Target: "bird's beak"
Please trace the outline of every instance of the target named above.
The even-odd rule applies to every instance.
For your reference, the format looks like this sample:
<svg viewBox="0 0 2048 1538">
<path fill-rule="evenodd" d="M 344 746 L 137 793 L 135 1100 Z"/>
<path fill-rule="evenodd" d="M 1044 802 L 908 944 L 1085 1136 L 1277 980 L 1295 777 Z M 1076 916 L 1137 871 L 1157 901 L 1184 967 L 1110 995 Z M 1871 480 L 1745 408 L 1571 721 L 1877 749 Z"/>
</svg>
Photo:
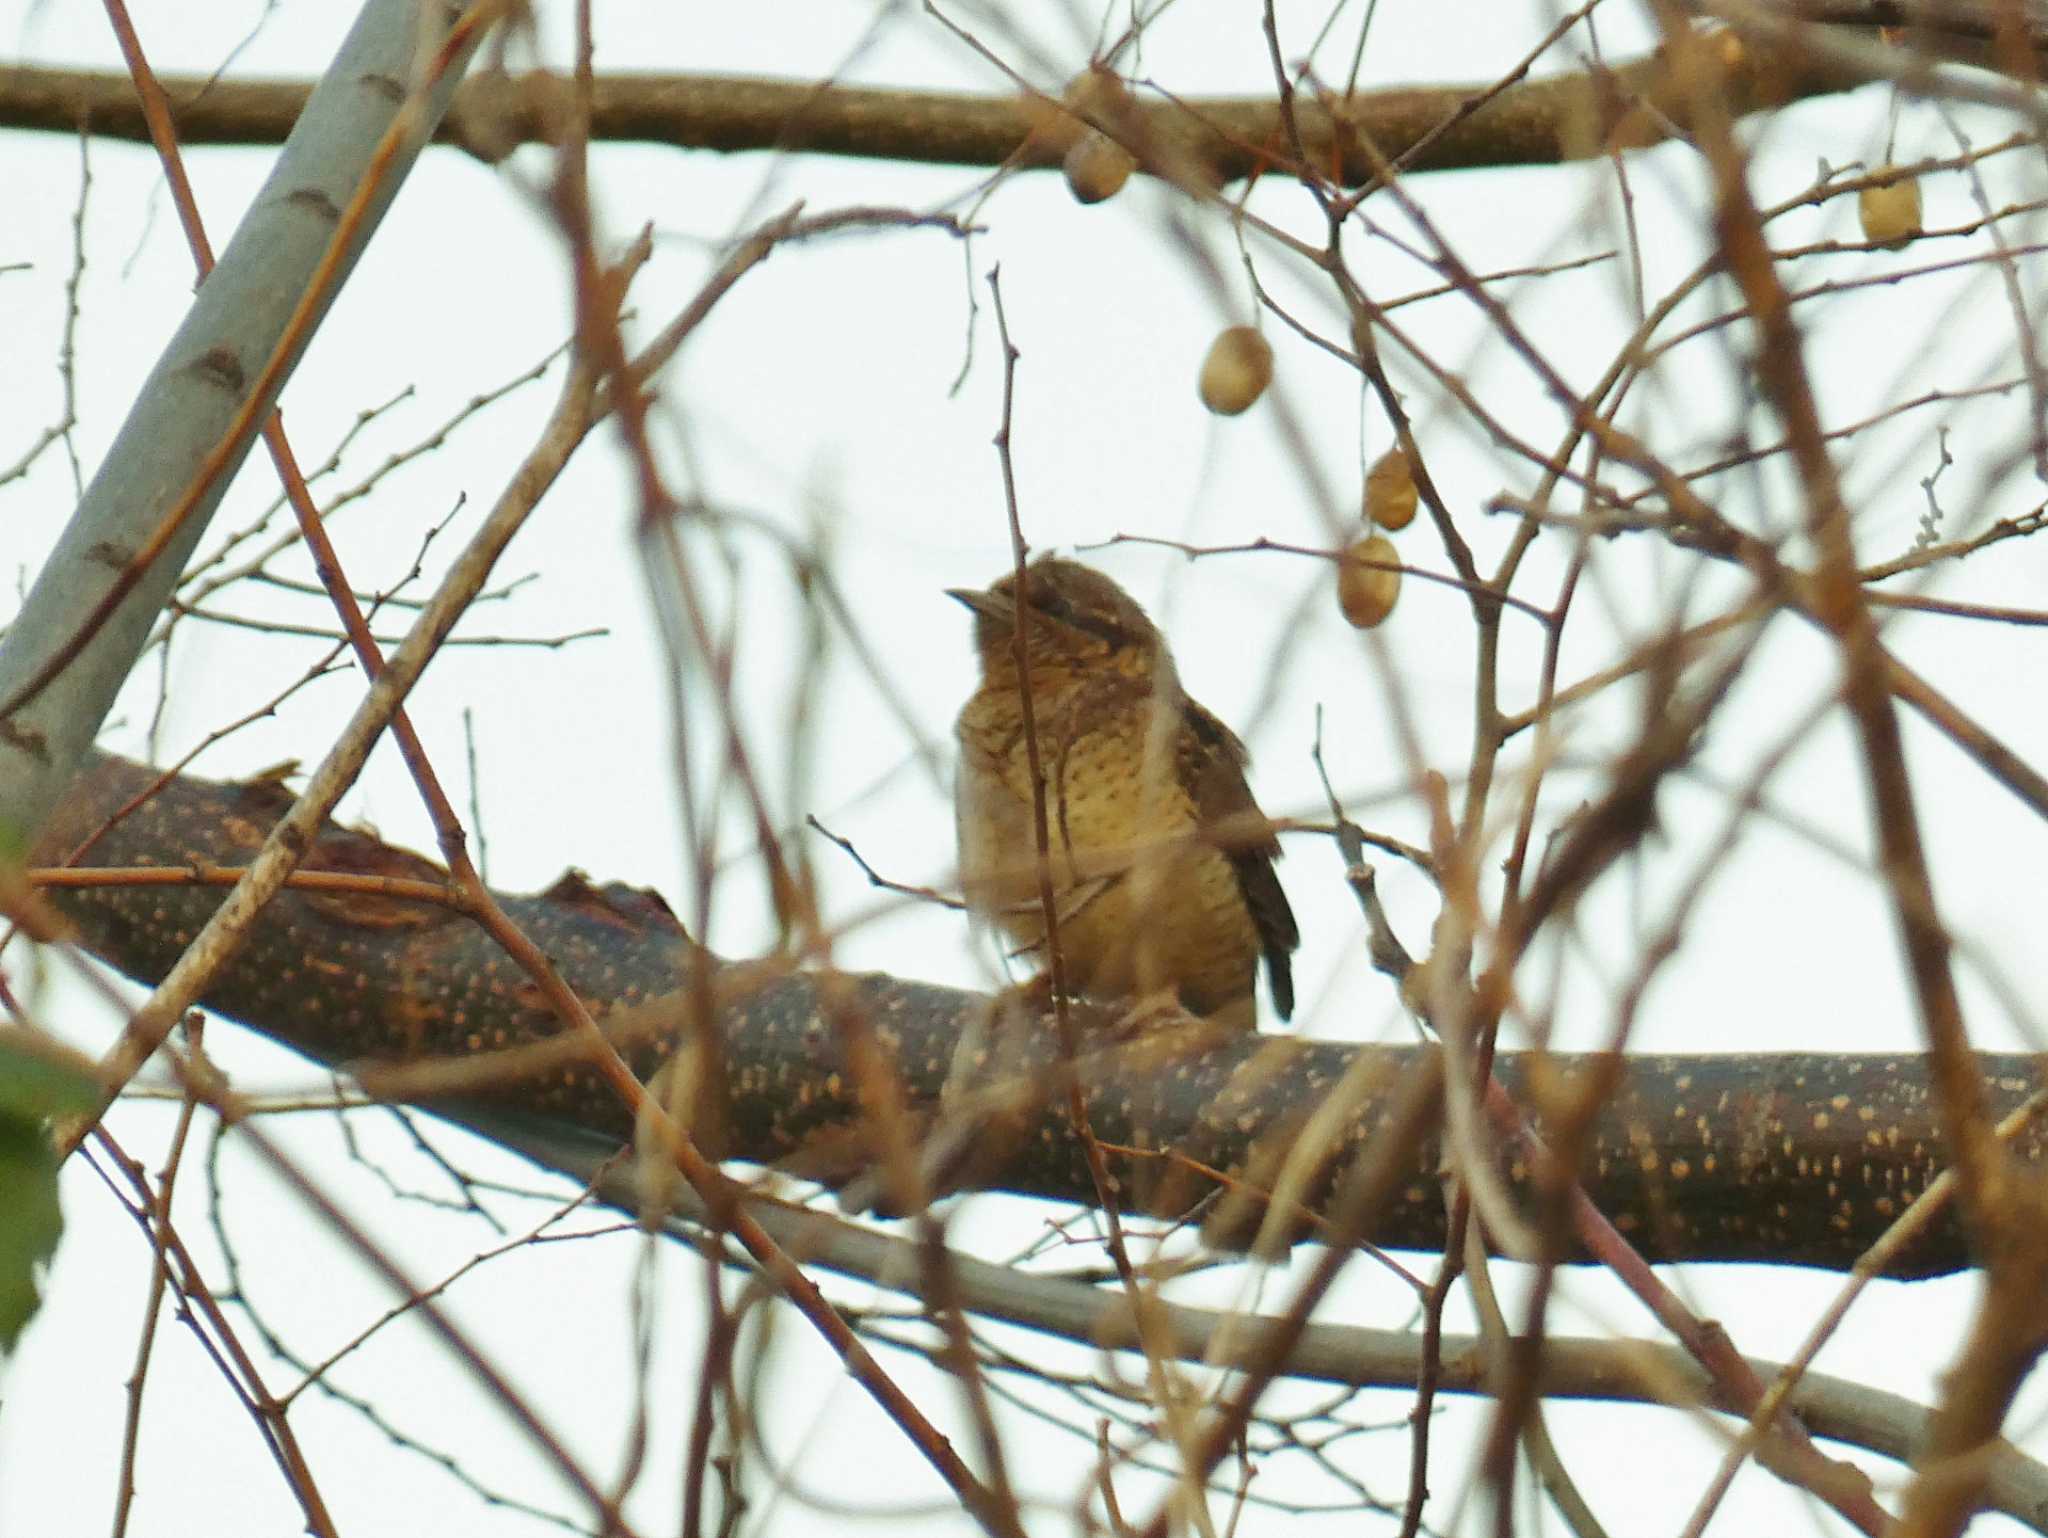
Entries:
<svg viewBox="0 0 2048 1538">
<path fill-rule="evenodd" d="M 945 590 L 947 594 L 979 615 L 1005 624 L 1014 623 L 1016 609 L 1014 600 L 1009 594 L 980 589 L 952 588 Z"/>
</svg>

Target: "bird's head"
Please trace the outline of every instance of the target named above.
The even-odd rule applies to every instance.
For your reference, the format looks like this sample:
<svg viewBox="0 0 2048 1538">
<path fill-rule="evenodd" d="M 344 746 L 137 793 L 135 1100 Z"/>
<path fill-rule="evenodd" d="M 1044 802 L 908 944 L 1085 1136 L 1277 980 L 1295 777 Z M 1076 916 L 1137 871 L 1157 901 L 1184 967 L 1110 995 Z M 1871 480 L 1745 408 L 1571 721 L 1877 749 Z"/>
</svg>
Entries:
<svg viewBox="0 0 2048 1538">
<path fill-rule="evenodd" d="M 1030 670 L 1076 670 L 1107 666 L 1135 674 L 1151 672 L 1166 658 L 1160 633 L 1137 603 L 1110 577 L 1079 563 L 1044 555 L 1025 568 L 1021 588 L 1014 570 L 985 589 L 948 589 L 948 594 L 975 612 L 975 643 L 986 678 L 1015 673 L 1015 638 L 1021 611 L 1028 611 L 1023 626 Z"/>
</svg>

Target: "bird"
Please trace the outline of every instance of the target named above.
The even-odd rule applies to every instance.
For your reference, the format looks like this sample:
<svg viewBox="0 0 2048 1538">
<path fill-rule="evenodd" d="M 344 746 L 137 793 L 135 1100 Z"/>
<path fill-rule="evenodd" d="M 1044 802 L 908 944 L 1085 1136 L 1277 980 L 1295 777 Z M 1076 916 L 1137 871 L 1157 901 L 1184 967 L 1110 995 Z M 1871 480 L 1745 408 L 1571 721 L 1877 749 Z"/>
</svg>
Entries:
<svg viewBox="0 0 2048 1538">
<path fill-rule="evenodd" d="M 960 876 L 970 912 L 1048 968 L 1030 747 L 1022 708 L 1027 689 L 1043 782 L 1050 874 L 1062 971 L 1068 992 L 1106 1002 L 1176 1003 L 1190 1014 L 1242 1031 L 1256 1030 L 1255 977 L 1262 956 L 1275 1009 L 1283 1021 L 1293 1013 L 1291 958 L 1300 941 L 1295 917 L 1273 866 L 1282 850 L 1246 784 L 1247 750 L 1225 723 L 1185 694 L 1165 638 L 1139 605 L 1109 576 L 1078 562 L 1044 555 L 982 589 L 945 590 L 971 611 L 981 680 L 957 718 L 956 820 Z M 1024 659 L 1020 670 L 1016 636 L 1022 627 Z"/>
</svg>

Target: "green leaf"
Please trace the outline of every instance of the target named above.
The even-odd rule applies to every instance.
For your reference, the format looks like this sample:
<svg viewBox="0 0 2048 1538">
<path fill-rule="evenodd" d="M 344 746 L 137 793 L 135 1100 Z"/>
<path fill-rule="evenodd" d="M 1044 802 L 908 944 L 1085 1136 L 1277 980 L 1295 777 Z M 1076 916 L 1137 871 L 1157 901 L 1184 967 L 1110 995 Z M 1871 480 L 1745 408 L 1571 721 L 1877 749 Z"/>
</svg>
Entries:
<svg viewBox="0 0 2048 1538">
<path fill-rule="evenodd" d="M 29 843 L 20 824 L 11 819 L 0 818 L 0 865 L 21 868 L 28 863 Z"/>
<path fill-rule="evenodd" d="M 53 1254 L 63 1227 L 58 1198 L 58 1162 L 44 1125 L 51 1116 L 89 1111 L 95 1103 L 95 1085 L 87 1076 L 11 1042 L 0 1040 L 0 1358 L 11 1352 L 39 1303 L 39 1270 Z"/>
</svg>

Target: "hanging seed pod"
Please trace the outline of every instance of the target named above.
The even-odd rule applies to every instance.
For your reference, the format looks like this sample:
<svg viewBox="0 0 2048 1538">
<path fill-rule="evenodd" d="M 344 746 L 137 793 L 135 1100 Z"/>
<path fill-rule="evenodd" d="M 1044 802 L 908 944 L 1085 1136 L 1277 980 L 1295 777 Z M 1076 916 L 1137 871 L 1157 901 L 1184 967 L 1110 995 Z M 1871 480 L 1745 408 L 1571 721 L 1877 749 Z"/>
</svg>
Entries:
<svg viewBox="0 0 2048 1538">
<path fill-rule="evenodd" d="M 1923 232 L 1922 201 L 1917 177 L 1901 174 L 1888 184 L 1864 186 L 1858 193 L 1859 222 L 1866 240 L 1889 249 L 1899 249 Z M 1897 168 L 1886 166 L 1873 173 L 1881 175 Z"/>
<path fill-rule="evenodd" d="M 1131 101 L 1129 88 L 1113 69 L 1092 62 L 1068 81 L 1061 94 L 1061 101 L 1076 114 L 1084 118 L 1093 117 L 1099 121 L 1110 119 L 1126 111 Z"/>
<path fill-rule="evenodd" d="M 1389 615 L 1399 595 L 1402 580 L 1394 545 L 1383 536 L 1373 535 L 1352 545 L 1338 563 L 1337 592 L 1339 606 L 1346 620 L 1357 629 L 1368 629 L 1377 626 Z"/>
<path fill-rule="evenodd" d="M 1365 484 L 1365 512 L 1367 520 L 1374 527 L 1394 531 L 1404 528 L 1414 519 L 1418 505 L 1418 493 L 1410 463 L 1404 451 L 1397 444 L 1380 457 L 1369 470 Z"/>
<path fill-rule="evenodd" d="M 1136 167 L 1135 157 L 1099 130 L 1089 129 L 1069 147 L 1061 163 L 1070 192 L 1082 204 L 1090 205 L 1104 201 L 1120 191 Z"/>
<path fill-rule="evenodd" d="M 1270 383 L 1273 375 L 1273 353 L 1270 345 L 1258 330 L 1250 326 L 1228 327 L 1217 336 L 1203 361 L 1199 378 L 1199 395 L 1204 405 L 1213 413 L 1232 416 L 1242 413 L 1258 400 Z"/>
</svg>

